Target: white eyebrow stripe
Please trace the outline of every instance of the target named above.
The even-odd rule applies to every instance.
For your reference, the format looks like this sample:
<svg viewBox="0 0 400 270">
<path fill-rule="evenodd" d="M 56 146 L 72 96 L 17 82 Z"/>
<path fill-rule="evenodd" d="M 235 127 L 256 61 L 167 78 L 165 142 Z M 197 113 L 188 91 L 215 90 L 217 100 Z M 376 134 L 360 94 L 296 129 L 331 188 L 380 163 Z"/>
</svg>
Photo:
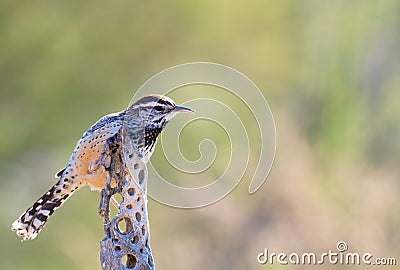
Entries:
<svg viewBox="0 0 400 270">
<path fill-rule="evenodd" d="M 165 106 L 165 104 L 151 101 L 152 102 L 142 103 L 137 104 L 132 108 L 141 108 L 150 107 L 152 108 L 158 106 Z M 168 106 L 172 107 L 176 106 L 173 104 L 168 104 Z"/>
</svg>

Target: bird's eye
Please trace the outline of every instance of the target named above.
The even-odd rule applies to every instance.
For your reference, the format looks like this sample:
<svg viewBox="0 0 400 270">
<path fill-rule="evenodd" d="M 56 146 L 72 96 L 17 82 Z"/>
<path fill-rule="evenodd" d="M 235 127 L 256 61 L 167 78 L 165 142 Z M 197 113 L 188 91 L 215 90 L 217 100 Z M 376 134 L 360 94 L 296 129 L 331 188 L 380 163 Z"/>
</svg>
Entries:
<svg viewBox="0 0 400 270">
<path fill-rule="evenodd" d="M 161 106 L 155 106 L 153 109 L 157 111 L 163 111 L 163 107 Z"/>
</svg>

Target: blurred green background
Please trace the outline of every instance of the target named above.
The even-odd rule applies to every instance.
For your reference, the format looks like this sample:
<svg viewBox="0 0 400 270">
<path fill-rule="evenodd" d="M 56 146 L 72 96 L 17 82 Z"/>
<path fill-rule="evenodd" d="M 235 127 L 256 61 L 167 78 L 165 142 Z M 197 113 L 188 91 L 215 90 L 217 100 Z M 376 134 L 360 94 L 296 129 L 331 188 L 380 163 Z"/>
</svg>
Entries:
<svg viewBox="0 0 400 270">
<path fill-rule="evenodd" d="M 267 247 L 271 252 L 324 252 L 335 250 L 337 241 L 346 241 L 351 252 L 370 252 L 376 257 L 397 257 L 400 253 L 399 159 L 400 147 L 400 1 L 395 1 L 218 1 L 13 1 L 5 0 L 0 2 L 0 180 L 0 269 L 99 269 L 99 242 L 103 236 L 102 223 L 97 214 L 99 194 L 86 188 L 79 191 L 53 217 L 36 240 L 22 243 L 10 229 L 12 221 L 55 182 L 52 175 L 65 165 L 76 142 L 87 128 L 104 114 L 125 109 L 136 88 L 157 72 L 178 64 L 195 61 L 211 61 L 231 66 L 249 76 L 263 92 L 274 114 L 277 128 L 277 150 L 275 163 L 266 184 L 254 195 L 248 195 L 247 190 L 251 178 L 248 174 L 232 194 L 212 206 L 194 210 L 173 209 L 150 200 L 151 245 L 157 269 L 267 269 L 257 263 L 257 254 Z M 268 269 L 303 269 L 307 267 L 281 266 L 275 264 Z M 203 129 L 204 138 L 210 137 L 208 129 Z M 162 154 L 158 146 L 154 159 Z M 188 140 L 182 147 L 193 147 Z"/>
</svg>

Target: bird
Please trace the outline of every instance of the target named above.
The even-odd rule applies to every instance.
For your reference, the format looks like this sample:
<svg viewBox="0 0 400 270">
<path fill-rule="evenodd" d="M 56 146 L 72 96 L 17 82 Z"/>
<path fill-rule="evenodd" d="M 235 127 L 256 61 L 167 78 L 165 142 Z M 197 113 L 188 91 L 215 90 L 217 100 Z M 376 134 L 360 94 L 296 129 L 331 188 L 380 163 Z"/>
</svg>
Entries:
<svg viewBox="0 0 400 270">
<path fill-rule="evenodd" d="M 76 145 L 65 168 L 59 171 L 56 176 L 59 180 L 43 195 L 37 200 L 17 219 L 12 224 L 11 229 L 24 240 L 28 240 L 35 239 L 41 231 L 52 214 L 77 190 L 88 185 L 94 190 L 99 190 L 103 189 L 106 183 L 106 171 L 103 163 L 105 147 L 108 139 L 114 136 L 118 133 L 122 133 L 122 129 L 125 124 L 126 136 L 131 140 L 135 150 L 135 154 L 146 163 L 147 163 L 153 153 L 157 138 L 168 122 L 179 113 L 183 112 L 190 113 L 196 112 L 189 108 L 176 105 L 169 97 L 154 94 L 144 96 L 133 103 L 126 109 L 120 112 L 107 115 L 101 118 L 86 131 Z"/>
</svg>

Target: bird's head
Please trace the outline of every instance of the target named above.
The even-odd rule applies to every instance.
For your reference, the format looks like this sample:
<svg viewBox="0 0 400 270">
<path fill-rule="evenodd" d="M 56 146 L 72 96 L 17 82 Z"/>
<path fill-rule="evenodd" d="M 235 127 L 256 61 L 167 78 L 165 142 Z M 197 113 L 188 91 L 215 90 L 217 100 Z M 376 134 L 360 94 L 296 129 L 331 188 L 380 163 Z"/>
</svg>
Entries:
<svg viewBox="0 0 400 270">
<path fill-rule="evenodd" d="M 189 108 L 177 105 L 169 98 L 165 96 L 157 95 L 154 94 L 145 96 L 135 101 L 125 112 L 125 122 L 128 127 L 127 132 L 130 138 L 136 141 L 138 153 L 149 158 L 153 151 L 158 136 L 169 121 L 179 113 L 183 112 L 190 113 L 195 113 L 195 111 Z"/>
</svg>

